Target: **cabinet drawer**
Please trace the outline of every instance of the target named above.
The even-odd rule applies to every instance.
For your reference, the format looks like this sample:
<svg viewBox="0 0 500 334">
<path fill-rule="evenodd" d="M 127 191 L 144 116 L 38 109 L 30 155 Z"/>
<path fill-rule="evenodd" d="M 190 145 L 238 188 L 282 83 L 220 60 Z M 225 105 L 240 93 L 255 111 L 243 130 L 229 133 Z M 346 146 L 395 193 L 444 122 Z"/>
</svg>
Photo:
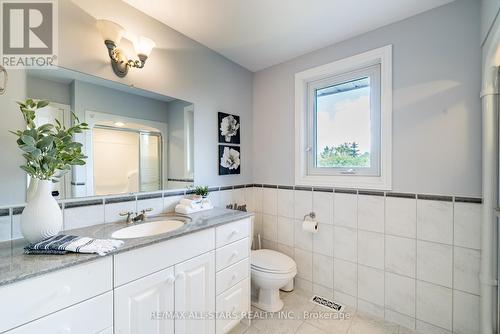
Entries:
<svg viewBox="0 0 500 334">
<path fill-rule="evenodd" d="M 225 246 L 216 250 L 216 270 L 219 271 L 244 259 L 248 258 L 250 249 L 249 248 L 249 237 Z"/>
<path fill-rule="evenodd" d="M 212 250 L 215 248 L 215 235 L 214 228 L 211 228 L 197 232 L 138 249 L 118 254 L 114 256 L 114 286 L 116 287 L 179 263 Z"/>
<path fill-rule="evenodd" d="M 216 334 L 222 334 L 227 333 L 237 325 L 244 316 L 248 316 L 250 305 L 250 293 L 249 282 L 250 278 L 245 279 L 233 287 L 217 297 L 216 306 L 217 314 L 227 314 L 231 313 L 231 317 L 219 318 L 216 322 Z"/>
<path fill-rule="evenodd" d="M 1 316 L 0 327 L 1 332 L 23 324 L 103 293 L 112 289 L 112 256 L 107 257 L 88 263 L 79 265 L 8 285 L 0 288 L 0 312 Z M 13 305 L 20 305 L 14 308 Z"/>
<path fill-rule="evenodd" d="M 63 334 L 93 334 L 110 333 L 113 323 L 113 295 L 111 291 L 104 294 L 86 301 L 49 315 L 7 332 L 6 334 L 27 334 L 40 333 Z M 24 302 L 20 300 L 21 305 Z"/>
<path fill-rule="evenodd" d="M 242 220 L 220 226 L 216 228 L 216 247 L 221 247 L 238 240 L 248 237 L 250 232 L 251 222 L 251 218 L 247 218 Z"/>
<path fill-rule="evenodd" d="M 218 295 L 233 286 L 237 283 L 246 278 L 249 277 L 249 257 L 217 273 L 216 280 L 216 294 Z"/>
</svg>

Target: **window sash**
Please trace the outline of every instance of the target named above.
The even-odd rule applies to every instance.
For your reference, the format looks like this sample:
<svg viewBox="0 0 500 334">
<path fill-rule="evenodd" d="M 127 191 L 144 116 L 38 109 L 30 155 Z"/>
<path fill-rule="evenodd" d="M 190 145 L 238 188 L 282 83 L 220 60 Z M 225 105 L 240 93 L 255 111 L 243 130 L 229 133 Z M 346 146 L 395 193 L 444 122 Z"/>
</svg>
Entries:
<svg viewBox="0 0 500 334">
<path fill-rule="evenodd" d="M 333 75 L 319 80 L 309 82 L 307 85 L 306 146 L 307 172 L 308 175 L 326 176 L 330 175 L 337 176 L 381 176 L 381 170 L 380 162 L 381 150 L 381 63 L 345 73 Z M 325 88 L 361 79 L 366 77 L 370 78 L 370 167 L 316 167 L 318 149 L 317 145 L 316 104 L 316 91 Z"/>
</svg>

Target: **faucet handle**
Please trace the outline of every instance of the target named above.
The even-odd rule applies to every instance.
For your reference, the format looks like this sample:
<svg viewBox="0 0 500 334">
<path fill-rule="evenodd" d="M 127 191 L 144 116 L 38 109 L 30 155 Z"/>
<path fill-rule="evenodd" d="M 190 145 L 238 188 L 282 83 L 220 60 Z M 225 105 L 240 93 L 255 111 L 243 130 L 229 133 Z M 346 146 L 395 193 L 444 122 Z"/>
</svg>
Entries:
<svg viewBox="0 0 500 334">
<path fill-rule="evenodd" d="M 148 208 L 141 210 L 141 213 L 146 214 L 144 213 L 149 212 L 153 211 L 153 208 Z"/>
<path fill-rule="evenodd" d="M 120 211 L 119 216 L 125 217 L 126 215 L 126 222 L 129 223 L 130 223 L 132 218 L 130 217 L 135 213 L 131 211 L 123 211 L 125 212 L 121 212 Z"/>
</svg>

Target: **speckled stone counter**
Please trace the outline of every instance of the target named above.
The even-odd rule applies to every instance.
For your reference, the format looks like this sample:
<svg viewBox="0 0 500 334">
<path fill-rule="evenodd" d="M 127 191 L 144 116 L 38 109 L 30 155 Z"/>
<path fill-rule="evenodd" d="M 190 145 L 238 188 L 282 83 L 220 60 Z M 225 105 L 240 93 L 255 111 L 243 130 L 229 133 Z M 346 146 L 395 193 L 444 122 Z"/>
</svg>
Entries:
<svg viewBox="0 0 500 334">
<path fill-rule="evenodd" d="M 23 253 L 23 249 L 27 242 L 23 240 L 15 240 L 0 243 L 0 286 L 12 283 L 72 266 L 95 260 L 102 257 L 96 254 L 84 254 L 70 253 L 63 255 L 27 255 Z M 109 256 L 119 253 L 161 242 L 191 233 L 197 231 L 242 219 L 252 216 L 251 213 L 218 208 L 193 214 L 188 216 L 191 220 L 179 229 L 166 233 L 153 236 L 129 239 L 123 239 L 124 243 L 121 247 L 114 252 L 105 256 Z M 124 223 L 107 223 L 62 232 L 65 234 L 75 235 L 103 239 L 110 239 L 112 233 L 120 229 L 129 226 Z M 169 214 L 165 216 L 156 217 L 152 217 L 146 222 L 166 218 Z"/>
</svg>

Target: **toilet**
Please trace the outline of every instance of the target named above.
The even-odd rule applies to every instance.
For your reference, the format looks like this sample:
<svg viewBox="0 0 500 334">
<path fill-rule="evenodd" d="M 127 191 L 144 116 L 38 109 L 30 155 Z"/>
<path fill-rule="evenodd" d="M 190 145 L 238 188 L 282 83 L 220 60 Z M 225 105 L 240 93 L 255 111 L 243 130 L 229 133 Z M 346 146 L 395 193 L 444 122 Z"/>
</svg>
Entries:
<svg viewBox="0 0 500 334">
<path fill-rule="evenodd" d="M 281 310 L 283 306 L 282 300 L 280 299 L 279 290 L 289 291 L 293 291 L 293 279 L 297 273 L 297 267 L 295 261 L 288 256 L 279 252 L 267 249 L 262 249 L 258 250 L 252 250 L 251 255 L 251 279 L 256 293 L 252 298 L 252 305 L 264 311 L 271 312 L 276 312 Z"/>
</svg>

